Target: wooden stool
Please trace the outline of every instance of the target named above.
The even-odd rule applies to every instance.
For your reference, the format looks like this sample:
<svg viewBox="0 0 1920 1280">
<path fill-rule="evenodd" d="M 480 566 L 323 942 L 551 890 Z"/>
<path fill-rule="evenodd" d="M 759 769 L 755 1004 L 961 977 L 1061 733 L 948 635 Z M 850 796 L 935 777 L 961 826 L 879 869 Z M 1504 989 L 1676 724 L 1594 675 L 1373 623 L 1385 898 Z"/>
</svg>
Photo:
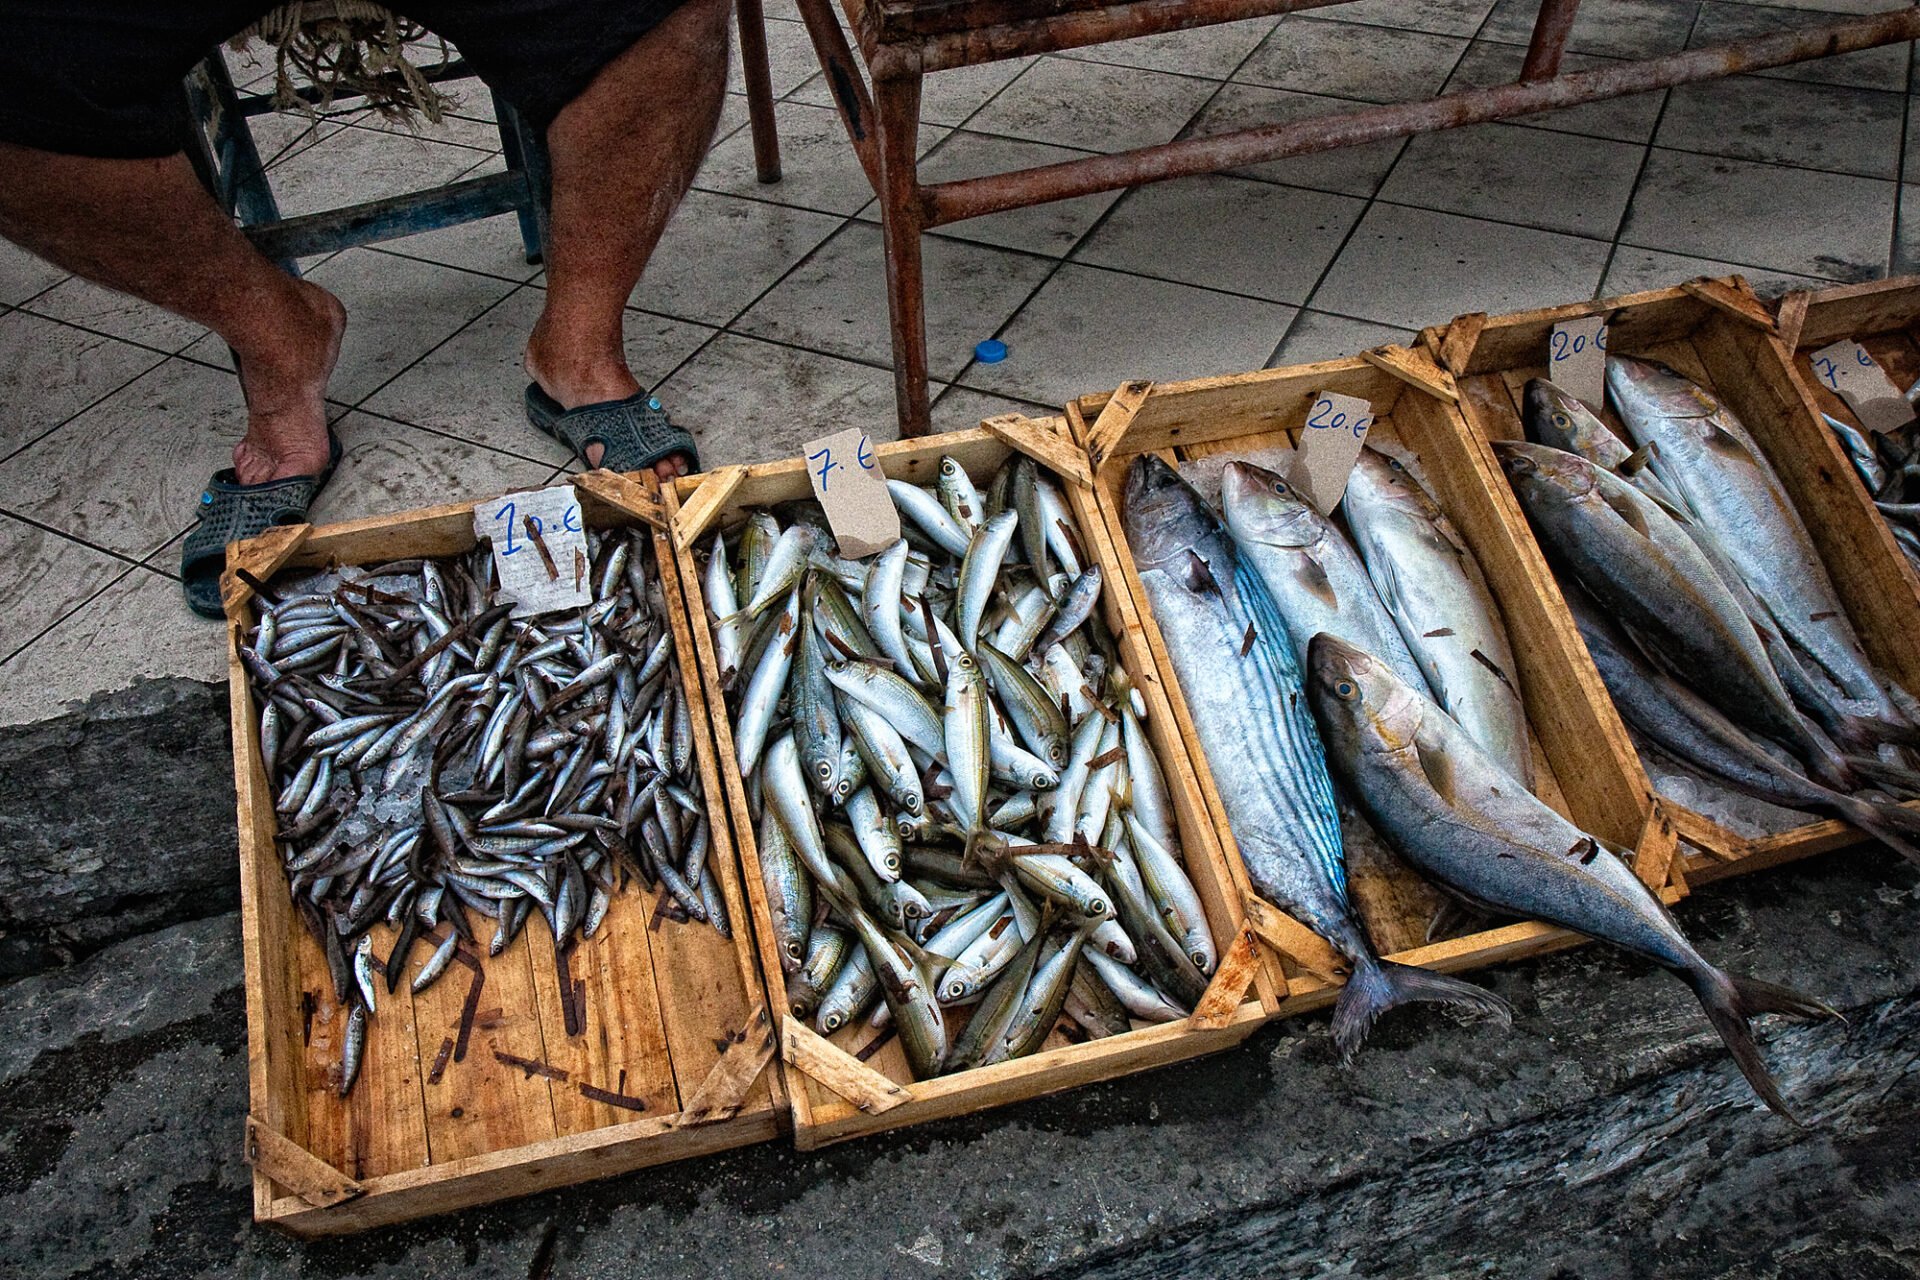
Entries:
<svg viewBox="0 0 1920 1280">
<path fill-rule="evenodd" d="M 433 230 L 511 212 L 516 213 L 528 263 L 541 262 L 547 237 L 550 172 L 545 141 L 508 103 L 493 95 L 506 170 L 401 195 L 289 218 L 281 215 L 248 121 L 277 109 L 272 93 L 241 94 L 235 87 L 223 56 L 217 48 L 187 77 L 184 101 L 191 120 L 189 157 L 203 183 L 262 253 L 296 276 L 299 258 Z M 777 182 L 781 175 L 761 0 L 736 0 L 757 176 L 761 183 Z M 476 75 L 464 60 L 456 57 L 439 66 L 419 69 L 427 82 L 442 83 Z M 349 101 L 362 95 L 342 90 L 331 101 Z M 304 100 L 318 102 L 318 90 L 301 91 Z"/>
</svg>

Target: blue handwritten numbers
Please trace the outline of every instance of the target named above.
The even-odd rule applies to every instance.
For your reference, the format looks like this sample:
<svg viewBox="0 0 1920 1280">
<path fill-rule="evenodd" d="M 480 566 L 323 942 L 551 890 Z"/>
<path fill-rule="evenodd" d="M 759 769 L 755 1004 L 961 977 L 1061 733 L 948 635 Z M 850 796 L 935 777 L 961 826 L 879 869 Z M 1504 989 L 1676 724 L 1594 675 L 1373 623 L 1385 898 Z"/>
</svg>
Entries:
<svg viewBox="0 0 1920 1280">
<path fill-rule="evenodd" d="M 516 538 L 521 528 L 517 504 L 510 499 L 501 503 L 494 513 L 492 522 L 501 526 L 504 537 L 498 544 L 498 554 L 503 557 L 511 556 L 524 549 L 526 544 Z M 560 521 L 561 530 L 570 533 L 582 532 L 579 506 L 575 504 L 566 507 Z M 537 536 L 545 533 L 546 527 L 539 515 L 528 515 L 526 522 L 532 533 Z"/>
<path fill-rule="evenodd" d="M 1331 400 L 1323 396 L 1316 400 L 1306 422 L 1308 428 L 1318 430 L 1350 431 L 1356 439 L 1363 438 L 1373 419 L 1371 414 L 1350 414 L 1344 410 L 1336 409 Z"/>
<path fill-rule="evenodd" d="M 834 458 L 831 446 L 824 446 L 816 451 L 808 453 L 807 457 L 810 464 L 819 464 L 814 468 L 822 496 L 829 490 L 829 476 L 832 471 L 844 468 L 843 464 Z M 872 471 L 876 468 L 870 436 L 863 434 L 859 440 L 856 452 L 856 463 L 863 471 Z"/>
</svg>

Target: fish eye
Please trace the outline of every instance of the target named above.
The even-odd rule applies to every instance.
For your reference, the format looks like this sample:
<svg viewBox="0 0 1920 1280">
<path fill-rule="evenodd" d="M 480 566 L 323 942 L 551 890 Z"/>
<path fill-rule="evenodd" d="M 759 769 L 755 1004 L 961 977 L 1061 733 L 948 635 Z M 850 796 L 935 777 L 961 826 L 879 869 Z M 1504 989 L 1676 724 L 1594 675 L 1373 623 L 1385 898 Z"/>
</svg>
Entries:
<svg viewBox="0 0 1920 1280">
<path fill-rule="evenodd" d="M 835 1031 L 842 1025 L 844 1020 L 842 1016 L 837 1013 L 828 1015 L 822 1022 L 829 1032 Z"/>
<path fill-rule="evenodd" d="M 1556 411 L 1551 416 L 1550 420 L 1556 427 L 1565 428 L 1569 426 L 1570 422 L 1569 416 L 1565 412 Z"/>
<path fill-rule="evenodd" d="M 1336 696 L 1343 700 L 1351 700 L 1359 693 L 1354 681 L 1343 679 L 1336 682 L 1333 686 L 1333 690 Z"/>
<path fill-rule="evenodd" d="M 1273 482 L 1272 486 L 1273 492 L 1279 495 L 1285 495 L 1291 493 L 1291 488 L 1286 482 L 1277 480 Z"/>
<path fill-rule="evenodd" d="M 1397 472 L 1405 470 L 1402 464 L 1397 458 L 1388 457 L 1388 464 L 1391 469 Z"/>
</svg>

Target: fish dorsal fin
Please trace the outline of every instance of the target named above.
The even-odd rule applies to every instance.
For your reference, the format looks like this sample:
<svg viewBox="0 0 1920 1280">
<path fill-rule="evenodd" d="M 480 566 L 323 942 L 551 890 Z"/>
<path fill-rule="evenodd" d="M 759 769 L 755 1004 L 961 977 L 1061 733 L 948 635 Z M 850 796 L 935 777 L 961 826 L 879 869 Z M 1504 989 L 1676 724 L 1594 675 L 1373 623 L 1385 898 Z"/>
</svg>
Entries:
<svg viewBox="0 0 1920 1280">
<path fill-rule="evenodd" d="M 1752 463 L 1753 458 L 1744 441 L 1724 428 L 1717 419 L 1709 418 L 1704 436 L 1704 442 L 1709 449 L 1722 454 L 1734 457 L 1744 462 Z"/>
<path fill-rule="evenodd" d="M 1339 605 L 1338 595 L 1322 564 L 1311 553 L 1298 558 L 1295 573 L 1297 582 L 1309 593 L 1329 609 L 1337 609 Z"/>
<path fill-rule="evenodd" d="M 1220 594 L 1219 585 L 1206 561 L 1194 550 L 1188 549 L 1185 567 L 1185 585 L 1188 590 L 1196 594 Z"/>
<path fill-rule="evenodd" d="M 1659 451 L 1655 442 L 1650 441 L 1631 452 L 1613 468 L 1618 475 L 1630 479 L 1656 459 Z"/>
</svg>

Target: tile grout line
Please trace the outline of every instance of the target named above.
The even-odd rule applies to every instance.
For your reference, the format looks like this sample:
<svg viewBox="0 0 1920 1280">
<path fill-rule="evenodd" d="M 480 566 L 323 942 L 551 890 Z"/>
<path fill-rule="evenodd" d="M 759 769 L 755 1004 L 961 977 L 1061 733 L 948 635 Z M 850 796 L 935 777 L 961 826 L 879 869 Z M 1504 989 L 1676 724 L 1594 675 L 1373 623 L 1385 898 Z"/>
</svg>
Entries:
<svg viewBox="0 0 1920 1280">
<path fill-rule="evenodd" d="M 1907 101 L 1907 109 L 1902 112 L 1900 145 L 1897 157 L 1897 180 L 1894 215 L 1887 258 L 1887 274 L 1891 275 L 1902 263 L 1901 240 L 1903 231 L 1908 221 L 1908 213 L 1905 196 L 1907 173 L 1906 161 L 1914 102 L 1909 94 Z M 1908 90 L 1912 85 L 1914 55 L 1913 46 L 1909 44 L 1908 69 Z"/>
<path fill-rule="evenodd" d="M 168 580 L 164 574 L 160 574 L 137 562 L 131 564 L 96 591 L 90 594 L 60 615 L 17 648 L 0 657 L 0 670 L 4 668 L 60 626 L 103 597 L 108 592 L 136 573 L 143 571 L 152 572 L 164 580 Z"/>
<path fill-rule="evenodd" d="M 1609 247 L 1591 297 L 1601 297 L 1621 246 L 1659 137 L 1672 97 L 1672 86 L 1662 90 L 1658 108 L 1634 178 L 1629 188 L 1628 198 L 1609 240 Z M 1686 44 L 1690 46 L 1704 9 L 1704 4 L 1696 4 L 1695 12 L 1687 33 Z"/>
<path fill-rule="evenodd" d="M 1399 139 L 1399 151 L 1377 181 L 1359 213 L 1322 269 L 1286 330 L 1263 363 L 1263 367 L 1273 367 L 1304 313 L 1317 309 L 1312 304 L 1360 228 L 1375 206 L 1384 203 L 1380 196 L 1400 164 L 1405 161 L 1412 140 L 1410 135 Z M 1497 4 L 1490 9 L 1463 48 L 1441 83 L 1441 92 L 1459 71 L 1460 65 L 1498 8 Z M 1397 322 L 1390 327 L 1405 328 L 1403 323 Z M 1419 327 L 1413 326 L 1417 336 Z"/>
<path fill-rule="evenodd" d="M 1138 186 L 1122 189 L 1111 203 L 1083 230 L 1057 259 L 1047 273 L 996 328 L 991 336 L 998 340 L 1070 261 L 1081 267 L 1087 266 L 1072 257 L 1101 229 Z M 1266 44 L 1283 22 L 1284 18 L 1275 22 L 1235 65 L 1227 75 L 1214 82 L 1214 91 L 1189 114 L 1185 122 L 1176 129 L 1173 136 L 1176 140 L 1199 119 L 1232 81 L 1232 77 Z M 966 377 L 980 363 L 971 356 L 957 372 L 950 384 L 954 386 L 966 385 L 973 390 L 1001 394 L 963 382 Z M 1009 87 L 1025 75 L 1024 71 L 1004 88 Z M 969 121 L 978 116 L 977 110 Z"/>
</svg>

